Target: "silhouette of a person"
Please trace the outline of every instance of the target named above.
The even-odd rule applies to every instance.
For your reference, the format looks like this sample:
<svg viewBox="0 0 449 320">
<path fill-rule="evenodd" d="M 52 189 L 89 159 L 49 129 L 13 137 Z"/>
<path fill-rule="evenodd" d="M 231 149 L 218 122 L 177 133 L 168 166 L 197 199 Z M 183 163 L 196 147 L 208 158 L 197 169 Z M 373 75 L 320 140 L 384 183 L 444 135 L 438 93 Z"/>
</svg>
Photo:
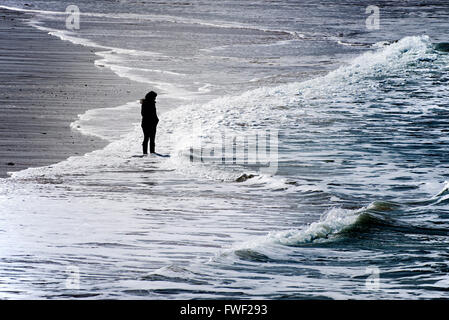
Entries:
<svg viewBox="0 0 449 320">
<path fill-rule="evenodd" d="M 144 135 L 143 146 L 143 154 L 148 154 L 148 142 L 150 142 L 150 153 L 155 153 L 155 144 L 156 128 L 159 121 L 156 111 L 156 100 L 157 92 L 151 91 L 141 101 L 142 106 L 141 109 L 142 121 L 141 126 L 143 130 Z"/>
</svg>

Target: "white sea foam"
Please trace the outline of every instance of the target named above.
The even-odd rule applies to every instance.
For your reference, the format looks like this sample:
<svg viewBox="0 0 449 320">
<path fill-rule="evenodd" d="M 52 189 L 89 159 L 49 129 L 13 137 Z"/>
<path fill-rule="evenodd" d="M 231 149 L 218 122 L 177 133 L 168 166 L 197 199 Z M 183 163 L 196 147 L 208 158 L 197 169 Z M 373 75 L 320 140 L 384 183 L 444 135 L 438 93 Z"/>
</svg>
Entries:
<svg viewBox="0 0 449 320">
<path fill-rule="evenodd" d="M 449 198 L 449 181 L 445 181 L 444 183 L 444 187 L 442 189 L 434 198 L 435 199 L 437 199 L 437 203 L 446 203 Z"/>
<path fill-rule="evenodd" d="M 280 256 L 283 260 L 298 258 L 291 246 L 300 246 L 300 254 L 306 253 L 308 244 L 331 241 L 358 223 L 364 211 L 343 209 L 332 203 L 331 197 L 321 197 L 322 192 L 310 192 L 303 199 L 314 201 L 321 207 L 333 207 L 316 222 L 316 210 L 295 210 L 301 206 L 294 193 L 272 191 L 289 189 L 295 191 L 323 191 L 323 186 L 312 180 L 309 185 L 297 185 L 282 177 L 259 174 L 245 170 L 256 175 L 242 183 L 213 183 L 215 179 L 232 181 L 242 173 L 234 166 L 216 166 L 209 163 L 189 163 L 189 148 L 200 137 L 207 146 L 213 145 L 212 136 L 224 129 L 236 134 L 251 134 L 269 128 L 280 128 L 286 138 L 294 136 L 295 130 L 307 122 L 320 124 L 328 122 L 332 124 L 322 129 L 311 126 L 304 129 L 321 130 L 328 134 L 338 133 L 338 121 L 334 127 L 331 121 L 342 120 L 355 105 L 351 99 L 357 96 L 360 90 L 369 90 L 377 83 L 369 78 L 395 76 L 410 63 L 431 57 L 426 36 L 406 39 L 356 59 L 326 76 L 304 82 L 254 90 L 235 96 L 224 96 L 204 104 L 192 103 L 160 115 L 161 121 L 158 130 L 157 149 L 171 154 L 170 159 L 153 157 L 139 158 L 142 132 L 139 125 L 131 118 L 123 119 L 123 127 L 114 132 L 116 114 L 131 113 L 139 118 L 139 104 L 135 101 L 121 107 L 87 111 L 71 126 L 86 133 L 111 139 L 110 144 L 102 149 L 46 167 L 29 169 L 14 173 L 5 185 L 0 182 L 0 205 L 2 213 L 2 229 L 9 228 L 3 247 L 14 257 L 34 255 L 43 260 L 70 262 L 82 261 L 83 270 L 88 285 L 97 288 L 100 267 L 109 292 L 113 295 L 130 285 L 117 282 L 116 267 L 126 261 L 127 269 L 140 270 L 144 265 L 171 274 L 162 266 L 179 263 L 185 266 L 199 257 L 203 260 L 221 248 L 231 245 L 233 254 L 240 249 L 255 249 L 256 267 L 245 274 L 246 263 L 238 263 L 238 271 L 228 265 L 218 271 L 222 276 L 218 285 L 199 288 L 213 291 L 219 286 L 224 288 L 222 278 L 239 285 L 233 288 L 239 295 L 242 288 L 251 288 L 263 267 L 257 260 Z M 116 72 L 150 81 L 142 72 L 120 60 L 120 55 L 147 54 L 139 51 L 115 51 L 110 47 L 98 47 L 106 55 L 101 63 L 121 67 Z M 291 266 L 279 263 L 280 269 L 273 269 L 271 264 L 262 272 L 269 274 L 271 283 L 276 283 L 275 289 L 269 288 L 267 294 L 285 293 L 285 288 L 291 289 Z M 303 263 L 295 266 L 329 275 L 320 285 L 319 296 L 335 278 L 330 268 L 345 269 L 345 279 L 354 280 L 345 265 L 323 267 L 322 259 L 309 262 L 307 254 Z M 356 176 L 374 184 L 389 176 L 388 172 L 366 179 L 368 170 L 359 165 L 353 174 L 334 176 L 342 184 Z M 179 283 L 163 280 L 158 283 L 145 280 L 132 287 L 154 289 L 158 285 L 175 290 L 180 287 Z M 301 144 L 294 144 L 280 160 L 301 162 Z M 316 277 L 297 273 L 308 289 L 316 287 Z M 336 110 L 332 117 L 322 112 L 333 109 L 335 100 L 344 101 L 343 114 Z M 360 252 L 341 252 L 337 255 L 353 254 L 352 266 L 357 265 Z M 313 245 L 314 255 L 318 251 L 328 258 L 333 252 Z M 212 269 L 208 281 L 216 281 L 217 269 Z M 136 273 L 125 271 L 124 277 L 135 277 Z M 198 122 L 203 130 L 191 132 Z M 181 275 L 190 279 L 193 274 L 181 271 Z M 323 153 L 311 151 L 312 156 L 321 157 Z M 364 110 L 356 110 L 358 116 L 364 117 Z M 363 263 L 373 258 L 370 251 Z M 256 284 L 266 288 L 266 280 Z M 374 164 L 376 159 L 361 159 Z M 422 106 L 408 106 L 412 111 Z M 109 283 L 119 284 L 110 290 Z M 267 289 L 256 289 L 259 295 Z M 18 261 L 16 268 L 26 264 Z M 325 150 L 333 156 L 337 152 Z M 46 268 L 55 264 L 41 264 Z M 27 179 L 27 184 L 16 180 Z M 391 172 L 394 167 L 384 166 Z M 164 174 L 162 169 L 173 170 Z M 313 262 L 320 266 L 314 269 Z M 46 273 L 37 273 L 36 278 Z"/>
<path fill-rule="evenodd" d="M 352 61 L 350 65 L 341 67 L 325 76 L 300 83 L 292 83 L 270 88 L 264 87 L 247 92 L 237 96 L 224 96 L 202 105 L 193 104 L 185 105 L 165 113 L 161 117 L 161 124 L 158 135 L 158 144 L 165 150 L 170 150 L 171 158 L 164 165 L 177 168 L 188 175 L 201 176 L 223 180 L 234 180 L 244 172 L 236 170 L 227 171 L 225 167 L 215 166 L 213 168 L 206 163 L 189 163 L 190 146 L 201 137 L 203 143 L 224 129 L 230 130 L 237 135 L 242 134 L 250 135 L 258 130 L 273 127 L 285 127 L 297 125 L 297 121 L 306 118 L 318 118 L 323 122 L 322 115 L 310 107 L 300 107 L 304 100 L 312 100 L 316 97 L 331 96 L 343 90 L 347 90 L 349 84 L 357 84 L 360 79 L 371 74 L 388 73 L 390 68 L 400 68 L 410 61 L 429 55 L 430 39 L 424 36 L 406 38 L 379 51 L 366 53 Z M 119 165 L 127 157 L 136 153 L 141 137 L 140 129 L 137 125 L 134 130 L 112 143 L 103 150 L 99 150 L 81 157 L 73 157 L 61 164 L 53 165 L 49 171 L 53 173 L 61 166 L 64 172 L 70 171 L 70 166 L 85 170 L 91 166 L 95 167 L 103 164 L 104 159 L 109 159 L 109 165 Z M 104 138 L 111 135 L 110 129 L 96 125 L 94 118 L 101 115 L 102 111 L 90 110 L 83 115 L 71 126 L 90 134 Z M 252 172 L 257 176 L 244 182 L 248 184 L 266 183 L 275 189 L 284 188 L 297 188 L 292 184 L 287 184 L 276 176 L 271 178 Z M 32 174 L 37 171 L 41 174 L 46 172 L 45 168 L 27 170 L 13 175 L 17 177 Z M 136 108 L 133 112 L 138 114 L 136 103 L 117 108 L 118 113 L 123 108 Z M 201 131 L 193 134 L 192 128 L 201 125 Z M 279 106 L 287 106 L 286 110 L 276 108 Z M 108 126 L 106 118 L 100 121 Z M 110 128 L 114 128 L 112 121 Z"/>
<path fill-rule="evenodd" d="M 139 116 L 140 104 L 138 101 L 134 101 L 121 106 L 108 108 L 91 109 L 78 116 L 78 119 L 71 123 L 71 128 L 79 131 L 86 135 L 92 135 L 111 142 L 119 139 L 125 134 L 129 133 L 132 128 L 131 123 L 137 123 L 140 121 Z"/>
<path fill-rule="evenodd" d="M 358 81 L 371 74 L 388 73 L 390 68 L 401 68 L 407 63 L 428 55 L 430 40 L 426 37 L 411 37 L 402 40 L 378 51 L 366 53 L 352 62 L 322 77 L 301 83 L 292 83 L 271 88 L 265 87 L 250 91 L 237 96 L 224 96 L 202 105 L 194 104 L 185 105 L 160 115 L 161 122 L 158 131 L 158 148 L 171 154 L 170 158 L 159 162 L 159 169 L 170 170 L 175 169 L 186 177 L 201 178 L 223 181 L 234 181 L 244 173 L 255 176 L 241 183 L 271 190 L 300 191 L 311 186 L 302 186 L 275 175 L 271 176 L 234 166 L 213 165 L 207 162 L 190 162 L 190 148 L 201 138 L 202 143 L 207 145 L 208 141 L 224 129 L 229 130 L 237 135 L 242 134 L 250 135 L 270 127 L 279 127 L 288 128 L 307 118 L 323 121 L 323 115 L 311 106 L 306 107 L 305 101 L 313 101 L 314 97 L 332 96 L 345 90 L 353 83 L 356 89 Z M 66 174 L 85 174 L 107 170 L 125 168 L 133 164 L 133 160 L 129 158 L 140 152 L 141 130 L 139 124 L 138 102 L 131 102 L 123 106 L 101 110 L 91 110 L 82 115 L 72 124 L 72 128 L 78 129 L 85 133 L 108 139 L 111 143 L 103 149 L 80 156 L 72 157 L 51 167 L 33 168 L 11 174 L 14 179 L 54 178 Z M 338 210 L 332 212 L 327 219 L 311 226 L 309 231 L 295 231 L 269 236 L 285 243 L 311 239 L 336 232 L 356 219 L 356 213 Z M 130 127 L 123 126 L 119 131 L 115 119 L 119 118 L 111 114 L 137 114 L 136 118 L 122 122 Z M 316 191 L 323 191 L 324 186 L 315 186 Z M 202 129 L 197 132 L 191 131 L 199 125 Z M 278 105 L 288 107 L 279 109 Z"/>
<path fill-rule="evenodd" d="M 147 14 L 125 13 L 109 13 L 87 12 L 82 11 L 80 14 L 83 16 L 114 19 L 133 20 L 141 21 L 164 22 L 199 25 L 218 28 L 235 29 L 243 29 L 266 32 L 284 33 L 288 34 L 297 39 L 305 38 L 307 35 L 295 31 L 274 29 L 266 27 L 247 24 L 241 22 L 223 21 L 213 21 L 213 22 L 192 18 L 183 17 L 159 14 Z M 7 10 L 46 15 L 61 16 L 67 16 L 67 12 L 60 11 L 29 9 L 8 6 L 0 5 L 0 8 L 7 9 Z"/>
</svg>

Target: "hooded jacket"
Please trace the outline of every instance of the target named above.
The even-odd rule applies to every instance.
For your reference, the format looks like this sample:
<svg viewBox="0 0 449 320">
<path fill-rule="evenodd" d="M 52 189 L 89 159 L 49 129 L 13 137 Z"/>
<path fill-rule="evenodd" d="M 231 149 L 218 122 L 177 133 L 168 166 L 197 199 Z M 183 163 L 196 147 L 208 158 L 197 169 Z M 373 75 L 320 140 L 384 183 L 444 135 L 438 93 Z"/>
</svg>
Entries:
<svg viewBox="0 0 449 320">
<path fill-rule="evenodd" d="M 142 102 L 141 112 L 142 118 L 142 122 L 141 126 L 145 128 L 151 127 L 155 127 L 159 121 L 156 111 L 156 102 L 153 100 L 144 99 Z"/>
</svg>

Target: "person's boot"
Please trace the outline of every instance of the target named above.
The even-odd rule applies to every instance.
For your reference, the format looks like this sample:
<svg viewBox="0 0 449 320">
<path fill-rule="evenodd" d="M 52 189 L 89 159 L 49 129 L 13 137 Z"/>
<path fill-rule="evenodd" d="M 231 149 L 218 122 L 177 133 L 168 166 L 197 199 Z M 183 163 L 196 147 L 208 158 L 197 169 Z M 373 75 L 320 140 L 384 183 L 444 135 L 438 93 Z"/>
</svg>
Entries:
<svg viewBox="0 0 449 320">
<path fill-rule="evenodd" d="M 154 144 L 150 144 L 150 153 L 155 153 L 155 145 Z"/>
<path fill-rule="evenodd" d="M 148 144 L 144 143 L 145 144 L 142 144 L 143 149 L 143 153 L 144 155 L 148 154 Z"/>
</svg>

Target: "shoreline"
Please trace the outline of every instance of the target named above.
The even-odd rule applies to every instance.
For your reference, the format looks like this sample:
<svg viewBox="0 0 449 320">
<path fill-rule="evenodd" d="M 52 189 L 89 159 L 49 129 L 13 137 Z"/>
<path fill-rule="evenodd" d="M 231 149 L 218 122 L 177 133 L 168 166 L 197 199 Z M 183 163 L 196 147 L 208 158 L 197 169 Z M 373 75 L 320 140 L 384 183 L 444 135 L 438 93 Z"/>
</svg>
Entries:
<svg viewBox="0 0 449 320">
<path fill-rule="evenodd" d="M 0 19 L 3 23 L 0 27 L 0 63 L 1 67 L 0 75 L 4 81 L 0 84 L 0 178 L 10 177 L 7 173 L 23 170 L 27 168 L 50 165 L 64 160 L 72 156 L 84 154 L 106 146 L 110 141 L 84 134 L 70 126 L 82 114 L 92 109 L 116 107 L 141 98 L 150 89 L 147 85 L 120 77 L 110 70 L 93 65 L 97 57 L 94 49 L 64 41 L 28 25 L 21 20 L 33 15 L 0 9 Z"/>
</svg>

